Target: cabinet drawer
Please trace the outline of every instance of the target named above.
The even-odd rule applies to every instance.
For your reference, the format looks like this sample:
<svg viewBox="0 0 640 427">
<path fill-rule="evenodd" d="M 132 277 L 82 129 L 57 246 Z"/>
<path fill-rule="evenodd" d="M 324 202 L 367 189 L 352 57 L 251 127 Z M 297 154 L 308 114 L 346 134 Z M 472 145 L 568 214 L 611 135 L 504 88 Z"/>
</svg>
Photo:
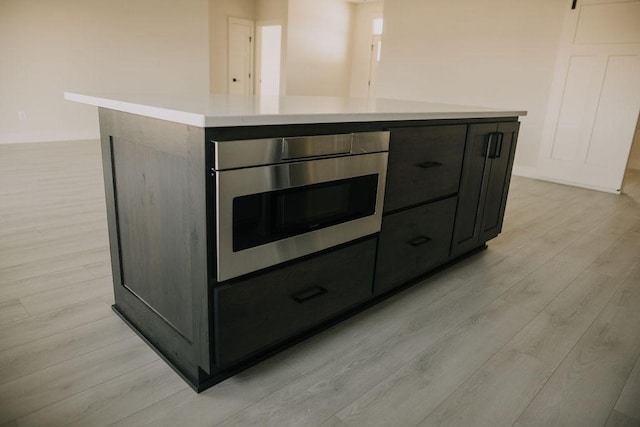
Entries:
<svg viewBox="0 0 640 427">
<path fill-rule="evenodd" d="M 380 235 L 376 269 L 375 288 L 376 293 L 384 292 L 404 283 L 426 272 L 447 260 L 451 242 L 456 205 L 456 198 L 452 197 L 447 199 L 386 216 L 383 219 L 382 230 Z"/>
<path fill-rule="evenodd" d="M 371 297 L 376 244 L 376 238 L 371 239 L 311 258 L 289 266 L 215 289 L 214 296 L 217 365 L 223 367 L 251 356 L 255 352 L 276 344 L 317 324 Z"/>
<path fill-rule="evenodd" d="M 385 195 L 384 211 L 387 212 L 417 204 L 456 193 L 458 189 L 466 136 L 467 125 L 454 125 L 450 126 L 442 126 L 403 128 L 392 129 L 390 136 L 390 147 Z"/>
</svg>

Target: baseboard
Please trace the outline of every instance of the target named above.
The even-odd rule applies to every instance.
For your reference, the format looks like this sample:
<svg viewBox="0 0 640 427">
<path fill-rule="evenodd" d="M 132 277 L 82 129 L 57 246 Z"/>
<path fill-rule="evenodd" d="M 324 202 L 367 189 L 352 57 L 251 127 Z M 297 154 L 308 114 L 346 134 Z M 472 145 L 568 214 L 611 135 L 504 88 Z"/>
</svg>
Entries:
<svg viewBox="0 0 640 427">
<path fill-rule="evenodd" d="M 515 165 L 513 167 L 512 174 L 517 176 L 536 179 L 539 179 L 539 176 L 537 168 L 529 166 L 525 166 Z"/>
<path fill-rule="evenodd" d="M 620 194 L 620 190 L 594 185 L 590 185 L 564 180 L 552 178 L 540 175 L 540 174 L 537 168 L 528 166 L 520 166 L 514 165 L 512 174 L 518 176 L 528 178 L 565 185 L 593 190 L 615 194 Z"/>
<path fill-rule="evenodd" d="M 603 192 L 619 195 L 622 192 L 619 190 L 600 186 L 574 182 L 566 180 L 562 180 L 558 179 L 541 176 L 538 176 L 537 179 L 548 182 L 570 186 L 574 187 Z"/>
</svg>

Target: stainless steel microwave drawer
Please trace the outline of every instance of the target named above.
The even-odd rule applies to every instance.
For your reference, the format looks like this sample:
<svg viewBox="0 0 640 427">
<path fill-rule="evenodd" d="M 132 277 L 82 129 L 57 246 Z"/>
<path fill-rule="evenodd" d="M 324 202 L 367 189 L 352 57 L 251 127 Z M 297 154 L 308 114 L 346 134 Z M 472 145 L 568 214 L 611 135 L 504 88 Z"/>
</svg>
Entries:
<svg viewBox="0 0 640 427">
<path fill-rule="evenodd" d="M 464 152 L 467 126 L 463 125 L 448 125 L 444 126 L 429 126 L 392 129 L 391 134 L 384 207 L 385 212 L 407 207 L 457 193 L 459 184 Z"/>
<path fill-rule="evenodd" d="M 215 333 L 215 353 L 218 366 L 223 367 L 236 363 L 323 322 L 371 297 L 376 245 L 377 238 L 369 239 L 249 278 L 216 288 L 214 292 Z"/>
</svg>

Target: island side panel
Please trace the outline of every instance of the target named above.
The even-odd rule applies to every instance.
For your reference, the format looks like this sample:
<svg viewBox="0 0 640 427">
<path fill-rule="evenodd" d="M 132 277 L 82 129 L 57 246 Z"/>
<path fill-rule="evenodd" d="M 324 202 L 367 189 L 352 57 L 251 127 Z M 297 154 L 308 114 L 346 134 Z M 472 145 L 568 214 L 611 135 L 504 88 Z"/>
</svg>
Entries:
<svg viewBox="0 0 640 427">
<path fill-rule="evenodd" d="M 206 262 L 206 175 L 204 129 L 100 108 L 100 121 L 103 161 L 116 310 L 193 384 L 198 384 L 199 368 L 209 372 L 208 298 Z"/>
</svg>

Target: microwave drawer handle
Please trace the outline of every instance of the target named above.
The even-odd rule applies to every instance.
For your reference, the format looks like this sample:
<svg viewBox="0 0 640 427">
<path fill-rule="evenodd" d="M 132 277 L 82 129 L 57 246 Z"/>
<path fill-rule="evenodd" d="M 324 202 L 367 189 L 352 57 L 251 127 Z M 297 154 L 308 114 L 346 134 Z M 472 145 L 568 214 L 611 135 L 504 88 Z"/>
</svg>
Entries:
<svg viewBox="0 0 640 427">
<path fill-rule="evenodd" d="M 283 138 L 281 160 L 289 160 L 328 156 L 350 154 L 352 149 L 353 134 L 339 134 L 335 135 L 324 135 L 301 137 L 287 137 Z"/>
<path fill-rule="evenodd" d="M 318 297 L 327 293 L 328 291 L 324 288 L 319 286 L 315 286 L 315 287 L 305 290 L 291 296 L 294 301 L 301 304 Z"/>
</svg>

